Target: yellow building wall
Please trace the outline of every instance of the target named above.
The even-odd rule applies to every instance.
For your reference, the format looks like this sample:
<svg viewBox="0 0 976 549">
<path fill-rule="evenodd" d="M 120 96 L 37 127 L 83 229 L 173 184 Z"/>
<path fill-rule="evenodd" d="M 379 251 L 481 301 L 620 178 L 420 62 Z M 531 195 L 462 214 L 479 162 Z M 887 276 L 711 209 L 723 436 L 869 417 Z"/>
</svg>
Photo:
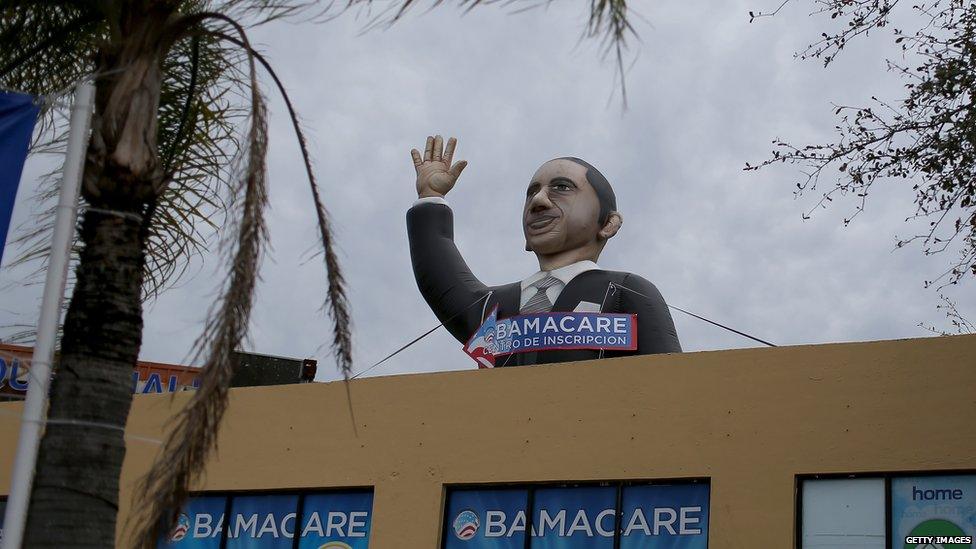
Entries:
<svg viewBox="0 0 976 549">
<path fill-rule="evenodd" d="M 220 434 L 219 454 L 208 466 L 201 490 L 249 490 L 375 486 L 371 549 L 438 548 L 446 484 L 658 479 L 706 477 L 711 481 L 709 548 L 719 549 L 765 547 L 786 548 L 794 546 L 796 475 L 816 473 L 897 472 L 976 469 L 976 335 L 893 341 L 690 353 L 541 366 L 370 378 L 351 382 L 353 421 L 343 383 L 335 383 L 232 389 L 231 405 Z M 142 438 L 161 439 L 163 424 L 190 396 L 185 393 L 176 396 L 150 395 L 136 397 L 128 426 L 129 441 L 122 481 L 122 525 L 130 505 L 133 483 L 149 466 L 159 446 Z M 0 405 L 0 441 L 16 439 L 18 404 Z M 0 446 L 0 493 L 7 493 L 14 446 Z"/>
</svg>

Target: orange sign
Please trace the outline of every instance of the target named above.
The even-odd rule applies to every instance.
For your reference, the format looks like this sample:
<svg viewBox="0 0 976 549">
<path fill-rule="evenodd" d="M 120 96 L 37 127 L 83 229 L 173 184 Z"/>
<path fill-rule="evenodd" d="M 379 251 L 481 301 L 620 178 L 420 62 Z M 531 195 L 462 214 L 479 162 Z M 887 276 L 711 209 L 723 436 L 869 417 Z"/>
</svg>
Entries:
<svg viewBox="0 0 976 549">
<path fill-rule="evenodd" d="M 139 361 L 132 375 L 133 393 L 167 393 L 196 388 L 200 368 L 171 364 Z M 30 363 L 34 348 L 18 345 L 0 344 L 0 397 L 21 397 L 25 396 L 29 381 Z"/>
</svg>

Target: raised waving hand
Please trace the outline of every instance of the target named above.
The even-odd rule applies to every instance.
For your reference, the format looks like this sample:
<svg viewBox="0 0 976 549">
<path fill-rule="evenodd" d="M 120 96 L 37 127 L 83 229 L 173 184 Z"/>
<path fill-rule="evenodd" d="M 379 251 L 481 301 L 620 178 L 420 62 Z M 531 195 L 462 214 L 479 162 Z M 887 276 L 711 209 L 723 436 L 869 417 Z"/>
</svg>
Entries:
<svg viewBox="0 0 976 549">
<path fill-rule="evenodd" d="M 462 160 L 452 164 L 457 141 L 454 137 L 449 138 L 445 148 L 442 136 L 427 136 L 425 149 L 423 157 L 417 149 L 412 149 L 411 154 L 417 175 L 416 184 L 417 193 L 420 198 L 431 197 L 444 197 L 454 186 L 463 170 L 467 166 L 467 161 Z"/>
</svg>

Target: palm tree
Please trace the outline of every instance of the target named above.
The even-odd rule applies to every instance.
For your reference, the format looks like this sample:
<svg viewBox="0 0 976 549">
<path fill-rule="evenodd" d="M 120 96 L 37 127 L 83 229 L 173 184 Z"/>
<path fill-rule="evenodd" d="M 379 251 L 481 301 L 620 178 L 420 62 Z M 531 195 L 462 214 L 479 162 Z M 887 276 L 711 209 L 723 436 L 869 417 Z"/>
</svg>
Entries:
<svg viewBox="0 0 976 549">
<path fill-rule="evenodd" d="M 119 475 L 125 450 L 123 432 L 132 397 L 129 381 L 141 344 L 143 298 L 172 280 L 185 256 L 203 250 L 197 227 L 223 206 L 234 210 L 228 237 L 231 269 L 220 300 L 210 314 L 199 349 L 205 369 L 203 386 L 185 412 L 190 420 L 180 424 L 190 467 L 204 458 L 225 406 L 232 353 L 245 335 L 261 249 L 264 238 L 266 111 L 257 80 L 255 57 L 236 18 L 268 19 L 287 15 L 294 6 L 264 2 L 226 2 L 218 7 L 199 0 L 55 2 L 15 1 L 4 6 L 0 28 L 0 83 L 39 95 L 68 87 L 79 79 L 95 75 L 96 102 L 82 185 L 83 206 L 73 292 L 63 327 L 60 361 L 51 393 L 49 422 L 40 446 L 26 534 L 27 546 L 113 546 Z M 329 304 L 334 324 L 334 345 L 340 368 L 347 373 L 352 363 L 347 306 L 325 210 L 311 178 L 329 278 Z M 242 90 L 248 99 L 243 107 L 233 105 L 230 95 Z M 235 132 L 237 118 L 245 115 L 249 123 L 241 136 Z"/>
<path fill-rule="evenodd" d="M 200 386 L 169 433 L 155 465 L 143 481 L 139 497 L 142 514 L 135 523 L 134 545 L 150 547 L 183 500 L 214 446 L 232 371 L 231 354 L 245 337 L 266 229 L 263 217 L 267 196 L 266 167 L 267 112 L 257 77 L 260 64 L 285 99 L 298 138 L 313 197 L 328 278 L 327 307 L 333 322 L 331 338 L 339 369 L 348 376 L 352 362 L 348 307 L 328 220 L 295 111 L 272 67 L 248 42 L 246 28 L 316 9 L 316 2 L 296 0 L 5 0 L 0 6 L 0 86 L 44 96 L 65 89 L 80 79 L 94 78 L 96 95 L 90 142 L 85 161 L 73 288 L 62 331 L 60 359 L 50 396 L 49 421 L 41 443 L 29 512 L 25 544 L 31 547 L 105 547 L 114 545 L 118 504 L 118 481 L 125 450 L 123 434 L 132 398 L 130 380 L 141 346 L 143 301 L 181 277 L 188 258 L 207 250 L 206 227 L 216 227 L 220 214 L 228 221 L 221 229 L 229 270 L 220 298 L 212 308 L 196 347 L 197 362 L 204 366 Z M 629 31 L 626 0 L 591 0 L 586 36 L 606 36 L 608 50 L 616 53 L 619 71 L 625 34 Z M 44 226 L 26 236 L 26 259 L 44 257 Z M 393 23 L 415 2 L 403 0 L 372 22 Z M 45 118 L 46 137 L 56 139 L 59 125 L 50 111 Z M 371 0 L 347 0 L 339 9 L 369 4 Z M 468 8 L 491 0 L 457 0 Z"/>
</svg>

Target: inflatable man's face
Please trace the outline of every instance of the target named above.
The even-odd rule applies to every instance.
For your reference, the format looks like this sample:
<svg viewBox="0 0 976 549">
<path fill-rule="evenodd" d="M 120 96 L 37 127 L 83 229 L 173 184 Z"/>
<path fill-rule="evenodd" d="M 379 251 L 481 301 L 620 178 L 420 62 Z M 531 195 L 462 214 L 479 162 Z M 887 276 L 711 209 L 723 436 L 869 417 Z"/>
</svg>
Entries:
<svg viewBox="0 0 976 549">
<path fill-rule="evenodd" d="M 599 241 L 601 206 L 597 194 L 587 179 L 587 168 L 568 159 L 556 159 L 545 163 L 536 172 L 529 184 L 523 211 L 523 229 L 526 240 L 526 249 L 540 255 L 551 255 L 565 251 L 594 245 Z"/>
</svg>

